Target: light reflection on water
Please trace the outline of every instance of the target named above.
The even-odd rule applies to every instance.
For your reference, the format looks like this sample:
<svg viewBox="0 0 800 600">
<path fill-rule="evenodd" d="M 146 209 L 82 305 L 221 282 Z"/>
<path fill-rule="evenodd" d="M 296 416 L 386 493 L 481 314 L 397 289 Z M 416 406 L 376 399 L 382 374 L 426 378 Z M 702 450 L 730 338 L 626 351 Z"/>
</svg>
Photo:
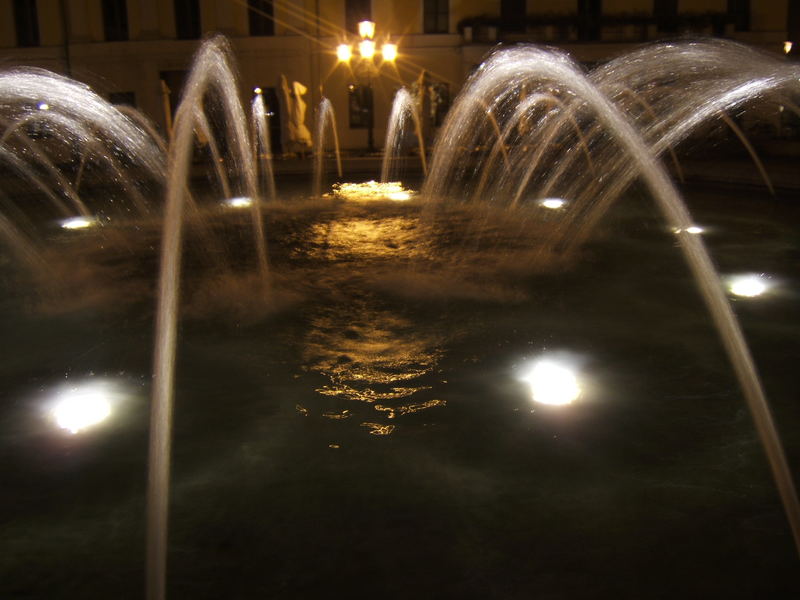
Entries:
<svg viewBox="0 0 800 600">
<path fill-rule="evenodd" d="M 329 311 L 311 318 L 309 332 L 304 344 L 304 362 L 308 370 L 323 375 L 329 382 L 315 389 L 320 394 L 334 399 L 371 405 L 369 412 L 358 411 L 357 420 L 374 435 L 389 435 L 396 426 L 375 421 L 379 416 L 389 419 L 444 405 L 445 401 L 435 399 L 421 400 L 416 397 L 431 388 L 431 379 L 442 356 L 441 340 L 436 334 L 420 330 L 413 322 L 387 309 L 380 309 L 365 303 L 356 311 L 353 306 L 331 307 Z M 347 420 L 354 416 L 355 407 L 322 411 L 320 416 L 333 420 Z M 298 407 L 303 414 L 318 412 L 308 407 Z"/>
</svg>

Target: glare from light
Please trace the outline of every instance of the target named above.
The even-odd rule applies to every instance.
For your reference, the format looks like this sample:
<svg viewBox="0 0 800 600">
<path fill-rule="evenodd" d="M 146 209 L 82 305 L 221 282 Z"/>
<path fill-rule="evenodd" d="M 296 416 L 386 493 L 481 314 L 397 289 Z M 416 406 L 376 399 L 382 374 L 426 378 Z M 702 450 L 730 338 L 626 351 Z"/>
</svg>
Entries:
<svg viewBox="0 0 800 600">
<path fill-rule="evenodd" d="M 783 50 L 785 54 L 789 54 L 791 51 L 793 47 L 793 42 L 791 41 L 784 41 L 783 44 Z"/>
<path fill-rule="evenodd" d="M 403 187 L 402 182 L 377 182 L 373 180 L 368 182 L 335 184 L 333 187 L 333 196 L 340 199 L 361 201 L 382 200 L 405 201 L 409 200 L 414 196 L 414 192 Z"/>
<path fill-rule="evenodd" d="M 259 95 L 263 93 L 263 92 L 262 88 L 258 87 L 255 87 L 254 90 L 253 90 L 256 95 Z"/>
<path fill-rule="evenodd" d="M 391 192 L 387 194 L 387 198 L 391 200 L 398 201 L 405 201 L 411 199 L 411 193 L 408 191 L 402 191 L 398 192 Z"/>
<path fill-rule="evenodd" d="M 359 44 L 359 52 L 362 57 L 366 59 L 370 59 L 374 57 L 375 53 L 375 41 L 368 39 L 364 39 Z"/>
<path fill-rule="evenodd" d="M 46 102 L 42 102 L 38 104 L 38 109 L 45 111 L 50 109 L 49 104 L 46 103 Z"/>
<path fill-rule="evenodd" d="M 225 205 L 232 208 L 244 208 L 252 206 L 252 199 L 248 197 L 236 197 L 228 199 L 224 202 Z"/>
<path fill-rule="evenodd" d="M 381 50 L 384 61 L 393 62 L 397 57 L 398 53 L 398 49 L 397 44 L 391 43 L 384 43 Z"/>
<path fill-rule="evenodd" d="M 742 275 L 730 279 L 728 283 L 728 288 L 731 293 L 737 296 L 744 297 L 756 297 L 765 293 L 769 288 L 768 282 L 760 275 Z"/>
<path fill-rule="evenodd" d="M 374 37 L 375 29 L 375 23 L 371 21 L 366 20 L 358 23 L 358 33 L 361 38 L 367 39 L 371 39 Z"/>
<path fill-rule="evenodd" d="M 571 403 L 579 397 L 582 391 L 580 387 L 574 370 L 562 362 L 550 359 L 540 359 L 533 364 L 530 371 L 521 378 L 529 384 L 533 401 L 541 404 L 554 405 L 566 405 Z"/>
<path fill-rule="evenodd" d="M 339 44 L 336 49 L 337 59 L 341 62 L 347 62 L 351 59 L 352 55 L 352 49 L 350 45 L 346 44 Z"/>
<path fill-rule="evenodd" d="M 705 232 L 705 228 L 698 226 L 694 225 L 684 228 L 678 228 L 674 229 L 674 233 L 678 234 L 683 232 L 688 233 L 693 235 L 697 235 L 701 234 Z"/>
<path fill-rule="evenodd" d="M 85 385 L 73 387 L 59 394 L 51 411 L 51 415 L 59 427 L 75 434 L 92 427 L 106 420 L 112 414 L 107 389 L 100 383 L 93 385 Z"/>
<path fill-rule="evenodd" d="M 69 230 L 74 230 L 85 229 L 93 226 L 96 224 L 96 220 L 88 217 L 74 217 L 61 221 L 61 228 Z"/>
<path fill-rule="evenodd" d="M 566 205 L 566 201 L 562 199 L 558 198 L 547 198 L 540 201 L 539 204 L 543 207 L 554 210 L 562 208 Z"/>
</svg>

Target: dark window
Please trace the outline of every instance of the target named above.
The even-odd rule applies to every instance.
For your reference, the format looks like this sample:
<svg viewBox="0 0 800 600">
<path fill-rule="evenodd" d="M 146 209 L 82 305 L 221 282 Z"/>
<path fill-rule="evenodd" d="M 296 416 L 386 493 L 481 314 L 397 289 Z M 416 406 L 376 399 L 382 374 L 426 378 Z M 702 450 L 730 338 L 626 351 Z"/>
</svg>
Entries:
<svg viewBox="0 0 800 600">
<path fill-rule="evenodd" d="M 13 10 L 17 41 L 17 45 L 21 47 L 27 47 L 38 46 L 40 42 L 39 33 L 38 18 L 36 4 L 35 0 L 14 0 L 13 5 Z"/>
<path fill-rule="evenodd" d="M 373 121 L 373 103 L 372 88 L 365 86 L 349 85 L 349 125 L 351 129 L 364 129 L 372 127 Z"/>
<path fill-rule="evenodd" d="M 727 6 L 728 8 L 727 12 L 734 24 L 737 31 L 750 31 L 750 4 L 749 0 L 728 0 Z M 793 4 L 791 1 L 789 5 Z"/>
<path fill-rule="evenodd" d="M 176 34 L 178 39 L 198 39 L 201 35 L 201 25 L 199 0 L 174 0 L 174 6 L 176 29 Z"/>
<path fill-rule="evenodd" d="M 578 35 L 580 40 L 586 41 L 599 40 L 601 35 L 602 0 L 578 0 Z"/>
<path fill-rule="evenodd" d="M 517 33 L 525 31 L 526 23 L 526 0 L 501 0 L 501 15 L 502 29 L 507 32 L 512 32 Z"/>
<path fill-rule="evenodd" d="M 249 34 L 252 36 L 271 36 L 275 34 L 274 25 L 274 9 L 272 0 L 248 0 L 249 28 Z"/>
<path fill-rule="evenodd" d="M 371 13 L 371 0 L 346 0 L 345 7 L 345 26 L 347 31 L 353 33 L 358 33 L 358 23 L 367 20 L 372 20 Z"/>
<path fill-rule="evenodd" d="M 653 13 L 657 21 L 658 29 L 663 32 L 676 32 L 678 29 L 678 0 L 654 0 Z"/>
<path fill-rule="evenodd" d="M 800 4 L 796 2 L 790 2 L 787 17 L 787 24 L 788 40 L 793 40 L 792 50 L 789 53 L 789 55 L 796 58 L 800 52 L 800 23 Z"/>
<path fill-rule="evenodd" d="M 424 12 L 423 33 L 428 34 L 449 33 L 449 0 L 424 0 Z"/>
<path fill-rule="evenodd" d="M 128 39 L 128 24 L 127 5 L 126 0 L 103 0 L 102 7 L 105 41 L 123 41 Z"/>
<path fill-rule="evenodd" d="M 135 93 L 131 91 L 126 91 L 124 92 L 111 92 L 109 95 L 109 100 L 111 104 L 116 105 L 123 105 L 125 106 L 136 107 Z"/>
</svg>

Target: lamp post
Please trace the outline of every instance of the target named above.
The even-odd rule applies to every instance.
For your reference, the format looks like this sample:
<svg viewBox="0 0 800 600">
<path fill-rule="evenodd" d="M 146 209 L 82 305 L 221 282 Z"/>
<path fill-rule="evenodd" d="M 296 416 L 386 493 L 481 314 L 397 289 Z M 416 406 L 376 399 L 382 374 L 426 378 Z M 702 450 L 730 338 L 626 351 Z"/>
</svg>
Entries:
<svg viewBox="0 0 800 600">
<path fill-rule="evenodd" d="M 393 63 L 397 57 L 398 49 L 397 44 L 389 42 L 384 43 L 378 48 L 375 41 L 375 23 L 371 21 L 363 21 L 358 23 L 358 32 L 360 40 L 357 45 L 357 54 L 355 54 L 351 45 L 346 43 L 339 44 L 336 49 L 337 60 L 341 63 L 347 63 L 354 71 L 360 68 L 366 71 L 366 93 L 367 132 L 368 136 L 367 143 L 369 152 L 375 152 L 373 132 L 374 122 L 374 107 L 372 89 L 372 75 L 377 72 L 384 63 Z"/>
</svg>

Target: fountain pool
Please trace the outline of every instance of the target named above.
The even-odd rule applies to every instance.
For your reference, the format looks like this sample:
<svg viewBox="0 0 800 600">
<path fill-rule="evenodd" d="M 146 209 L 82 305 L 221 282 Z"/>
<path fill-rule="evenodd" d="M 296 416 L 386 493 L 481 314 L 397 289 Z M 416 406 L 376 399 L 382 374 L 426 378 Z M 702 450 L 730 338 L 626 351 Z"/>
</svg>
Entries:
<svg viewBox="0 0 800 600">
<path fill-rule="evenodd" d="M 253 203 L 256 176 L 230 182 L 236 203 L 195 178 L 182 236 L 183 294 L 175 299 L 178 314 L 166 596 L 179 598 L 344 596 L 501 598 L 692 597 L 794 597 L 800 589 L 793 538 L 743 395 L 669 224 L 656 212 L 648 189 L 635 183 L 602 211 L 573 248 L 553 243 L 553 231 L 572 231 L 576 195 L 557 189 L 517 208 L 456 202 L 431 205 L 423 194 L 399 201 L 307 197 L 308 184 L 294 191 L 277 176 L 278 200 Z M 14 230 L 38 240 L 34 262 L 5 258 L 1 264 L 3 345 L 0 445 L 4 485 L 0 596 L 32 598 L 141 597 L 142 591 L 155 308 L 163 221 L 157 211 L 100 218 L 102 225 L 64 230 L 50 215 L 54 202 L 17 217 L 4 211 Z M 800 460 L 800 409 L 794 395 L 798 332 L 798 206 L 793 191 L 776 198 L 753 187 L 742 192 L 686 187 L 682 192 L 702 235 L 723 279 L 757 275 L 764 294 L 729 295 L 764 383 L 790 465 Z M 81 198 L 91 215 L 103 202 L 103 187 L 88 180 Z M 566 125 L 588 127 L 578 110 Z M 492 194 L 508 182 L 485 181 Z M 595 188 L 601 201 L 615 190 Z"/>
</svg>

